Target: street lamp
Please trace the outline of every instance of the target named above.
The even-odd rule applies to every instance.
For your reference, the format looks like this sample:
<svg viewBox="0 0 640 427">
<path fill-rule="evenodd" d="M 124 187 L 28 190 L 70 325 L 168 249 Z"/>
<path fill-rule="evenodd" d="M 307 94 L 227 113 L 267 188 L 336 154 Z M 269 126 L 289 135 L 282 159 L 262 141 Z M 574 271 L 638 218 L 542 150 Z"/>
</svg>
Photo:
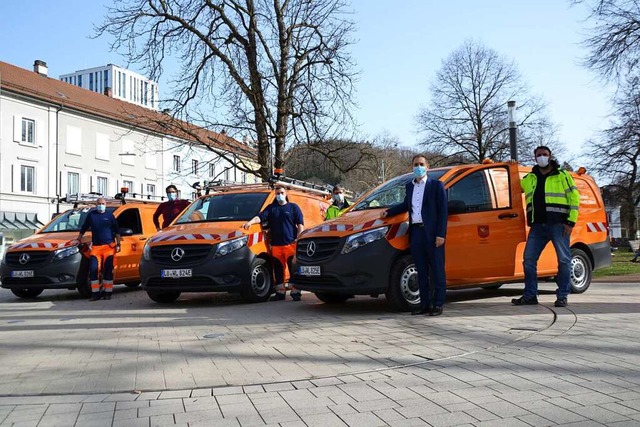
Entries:
<svg viewBox="0 0 640 427">
<path fill-rule="evenodd" d="M 515 118 L 516 101 L 508 101 L 507 104 L 508 108 L 509 128 L 509 135 L 510 151 L 511 159 L 517 161 L 517 130 Z"/>
</svg>

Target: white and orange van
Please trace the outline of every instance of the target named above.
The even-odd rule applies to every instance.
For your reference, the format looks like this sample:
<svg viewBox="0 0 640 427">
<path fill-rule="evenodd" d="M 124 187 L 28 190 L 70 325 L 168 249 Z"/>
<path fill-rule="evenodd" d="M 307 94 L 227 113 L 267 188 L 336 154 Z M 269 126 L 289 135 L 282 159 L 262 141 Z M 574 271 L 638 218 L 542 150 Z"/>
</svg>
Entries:
<svg viewBox="0 0 640 427">
<path fill-rule="evenodd" d="M 91 240 L 91 232 L 85 234 L 80 245 L 73 244 L 89 211 L 96 208 L 92 205 L 77 203 L 75 207 L 64 212 L 54 218 L 34 234 L 9 247 L 0 265 L 0 277 L 2 288 L 9 289 L 17 296 L 23 298 L 33 298 L 39 295 L 46 289 L 77 289 L 82 296 L 87 297 L 91 294 L 88 278 L 89 262 L 87 252 L 83 250 Z M 118 199 L 107 199 L 107 210 L 113 213 L 117 220 L 121 237 L 121 251 L 116 255 L 114 270 L 114 283 L 137 288 L 140 284 L 139 263 L 145 241 L 157 231 L 153 223 L 153 216 L 158 204 L 150 201 Z"/>
<path fill-rule="evenodd" d="M 239 293 L 249 302 L 265 302 L 273 291 L 273 283 L 268 232 L 264 232 L 261 224 L 255 224 L 248 230 L 243 230 L 242 225 L 255 216 L 275 200 L 271 183 L 215 187 L 214 193 L 205 195 L 195 201 L 168 227 L 154 235 L 144 247 L 144 255 L 140 265 L 142 285 L 152 300 L 161 303 L 172 303 L 184 292 L 224 292 Z M 322 222 L 329 204 L 327 199 L 330 192 L 287 182 L 278 182 L 286 186 L 288 201 L 298 204 L 303 214 L 305 227 L 312 227 Z"/>
<path fill-rule="evenodd" d="M 405 185 L 412 178 L 409 173 L 385 182 L 356 201 L 341 217 L 305 231 L 298 241 L 291 282 L 299 289 L 313 292 L 324 302 L 342 302 L 354 295 L 385 295 L 393 309 L 409 311 L 420 305 L 416 269 L 409 252 L 407 214 L 380 219 L 381 211 L 404 200 Z M 445 250 L 447 285 L 449 289 L 478 286 L 494 289 L 505 283 L 521 282 L 524 277 L 522 262 L 527 233 L 525 204 L 519 180 L 531 169 L 516 164 L 489 163 L 478 165 L 461 165 L 428 170 L 429 179 L 439 179 L 444 183 L 448 196 L 448 227 Z M 594 180 L 581 170 L 573 175 L 580 194 L 579 217 L 571 237 L 571 290 L 576 293 L 584 292 L 590 285 L 593 270 L 610 265 L 611 259 L 606 212 L 599 189 Z M 558 271 L 554 247 L 549 243 L 538 262 L 538 273 L 541 278 L 553 278 Z"/>
</svg>

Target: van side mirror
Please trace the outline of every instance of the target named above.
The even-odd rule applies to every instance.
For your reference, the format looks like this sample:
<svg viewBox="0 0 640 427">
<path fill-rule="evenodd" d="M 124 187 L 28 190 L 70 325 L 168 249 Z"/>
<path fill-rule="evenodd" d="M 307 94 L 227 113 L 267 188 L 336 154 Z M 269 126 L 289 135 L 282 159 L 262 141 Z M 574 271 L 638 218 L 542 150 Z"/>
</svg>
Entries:
<svg viewBox="0 0 640 427">
<path fill-rule="evenodd" d="M 456 214 L 465 213 L 467 210 L 465 202 L 461 200 L 451 200 L 449 201 L 448 202 L 448 213 L 449 215 Z"/>
<path fill-rule="evenodd" d="M 134 234 L 132 229 L 128 228 L 119 228 L 119 232 L 120 236 L 131 236 Z"/>
</svg>

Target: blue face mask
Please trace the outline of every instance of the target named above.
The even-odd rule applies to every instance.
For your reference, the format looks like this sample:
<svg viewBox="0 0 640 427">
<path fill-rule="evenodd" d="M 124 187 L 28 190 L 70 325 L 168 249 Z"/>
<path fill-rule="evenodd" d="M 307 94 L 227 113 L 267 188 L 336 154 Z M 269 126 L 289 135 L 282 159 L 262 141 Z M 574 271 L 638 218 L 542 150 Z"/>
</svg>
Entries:
<svg viewBox="0 0 640 427">
<path fill-rule="evenodd" d="M 421 178 L 425 176 L 426 174 L 426 167 L 424 166 L 414 166 L 413 169 L 413 173 L 415 178 Z"/>
<path fill-rule="evenodd" d="M 167 193 L 167 197 L 169 201 L 172 201 L 176 199 L 177 195 L 176 193 Z"/>
<path fill-rule="evenodd" d="M 98 212 L 103 213 L 106 211 L 106 205 L 102 204 L 98 204 L 100 205 L 97 205 L 97 208 Z"/>
<path fill-rule="evenodd" d="M 277 194 L 276 197 L 277 202 L 280 204 L 284 204 L 286 201 L 286 195 L 282 194 Z"/>
</svg>

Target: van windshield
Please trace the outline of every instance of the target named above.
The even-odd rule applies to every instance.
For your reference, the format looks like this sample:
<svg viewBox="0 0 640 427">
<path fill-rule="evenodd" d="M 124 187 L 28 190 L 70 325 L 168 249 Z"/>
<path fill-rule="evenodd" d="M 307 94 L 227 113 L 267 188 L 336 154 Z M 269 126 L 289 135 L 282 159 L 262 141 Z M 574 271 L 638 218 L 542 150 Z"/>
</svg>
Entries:
<svg viewBox="0 0 640 427">
<path fill-rule="evenodd" d="M 217 221 L 248 221 L 259 213 L 269 193 L 229 193 L 214 195 L 199 199 L 191 204 L 174 223 L 179 224 L 198 222 Z"/>
<path fill-rule="evenodd" d="M 86 218 L 87 215 L 90 211 L 95 210 L 95 207 L 86 207 L 82 208 L 78 208 L 69 210 L 59 215 L 41 231 L 41 233 L 48 232 L 62 232 L 79 231 Z M 105 211 L 112 213 L 117 208 L 113 207 L 107 207 Z"/>
<path fill-rule="evenodd" d="M 373 190 L 356 204 L 351 211 L 381 208 L 386 208 L 403 202 L 406 192 L 405 185 L 413 178 L 413 174 L 405 174 L 392 179 Z M 428 171 L 428 179 L 439 179 L 449 168 L 435 169 Z"/>
</svg>

